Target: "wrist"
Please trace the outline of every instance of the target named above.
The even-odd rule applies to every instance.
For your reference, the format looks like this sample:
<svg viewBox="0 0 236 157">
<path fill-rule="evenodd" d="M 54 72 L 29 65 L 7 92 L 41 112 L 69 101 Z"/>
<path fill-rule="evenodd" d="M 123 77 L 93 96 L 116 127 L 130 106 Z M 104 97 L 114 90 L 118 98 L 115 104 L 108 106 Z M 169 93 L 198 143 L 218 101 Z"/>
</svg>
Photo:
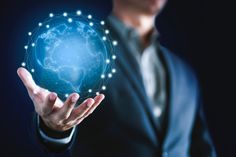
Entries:
<svg viewBox="0 0 236 157">
<path fill-rule="evenodd" d="M 74 129 L 74 127 L 70 129 L 63 131 L 61 131 L 53 129 L 46 124 L 43 119 L 39 116 L 38 117 L 38 125 L 41 131 L 47 135 L 48 136 L 52 138 L 59 139 L 67 137 L 69 137 Z"/>
</svg>

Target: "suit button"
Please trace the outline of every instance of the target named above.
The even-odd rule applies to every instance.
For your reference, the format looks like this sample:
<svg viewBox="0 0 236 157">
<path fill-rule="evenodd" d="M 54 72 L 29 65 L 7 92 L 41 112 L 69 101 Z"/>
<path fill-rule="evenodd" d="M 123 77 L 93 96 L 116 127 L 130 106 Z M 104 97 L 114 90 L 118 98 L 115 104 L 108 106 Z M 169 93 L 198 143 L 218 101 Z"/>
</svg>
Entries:
<svg viewBox="0 0 236 157">
<path fill-rule="evenodd" d="M 162 157 L 168 157 L 168 153 L 167 152 L 163 152 L 162 155 Z"/>
</svg>

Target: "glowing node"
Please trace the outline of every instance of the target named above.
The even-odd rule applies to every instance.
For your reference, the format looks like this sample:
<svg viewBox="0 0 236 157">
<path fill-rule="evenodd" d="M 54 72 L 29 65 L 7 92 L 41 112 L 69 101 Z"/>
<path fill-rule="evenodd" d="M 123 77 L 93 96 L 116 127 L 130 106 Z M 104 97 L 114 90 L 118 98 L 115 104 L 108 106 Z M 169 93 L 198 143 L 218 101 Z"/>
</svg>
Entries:
<svg viewBox="0 0 236 157">
<path fill-rule="evenodd" d="M 64 12 L 63 15 L 65 17 L 69 16 L 68 15 L 68 13 Z"/>
<path fill-rule="evenodd" d="M 22 61 L 21 66 L 25 67 L 27 65 L 25 64 L 27 63 L 23 62 Z"/>
<path fill-rule="evenodd" d="M 90 22 L 89 25 L 92 26 L 94 25 L 93 22 Z"/>
<path fill-rule="evenodd" d="M 103 75 L 102 73 L 101 78 L 104 79 L 105 77 L 104 73 Z"/>
<path fill-rule="evenodd" d="M 21 64 L 22 67 L 26 67 L 32 74 L 33 78 L 38 85 L 44 88 L 57 93 L 59 98 L 64 101 L 72 92 L 80 93 L 81 98 L 85 98 L 93 96 L 94 94 L 99 95 L 101 91 L 106 90 L 107 81 L 114 76 L 116 70 L 113 68 L 115 56 L 114 43 L 110 35 L 110 31 L 101 25 L 105 25 L 105 21 L 97 21 L 91 14 L 82 15 L 82 11 L 78 10 L 72 14 L 65 12 L 61 14 L 57 14 L 49 13 L 46 19 L 37 23 L 37 27 L 31 32 L 27 32 L 28 40 L 27 44 L 22 46 L 25 50 L 25 60 Z"/>
<path fill-rule="evenodd" d="M 79 9 L 76 13 L 77 15 L 81 15 L 82 13 Z"/>
<path fill-rule="evenodd" d="M 112 42 L 113 46 L 115 46 L 119 43 L 116 41 L 114 41 Z"/>
<path fill-rule="evenodd" d="M 161 109 L 159 107 L 155 107 L 154 110 L 154 115 L 155 117 L 159 117 L 161 114 Z"/>
<path fill-rule="evenodd" d="M 105 22 L 103 21 L 100 22 L 101 25 L 105 25 Z"/>
<path fill-rule="evenodd" d="M 116 55 L 112 55 L 112 59 L 115 60 L 116 59 Z"/>
<path fill-rule="evenodd" d="M 70 23 L 73 22 L 72 18 L 68 18 L 68 22 Z"/>
<path fill-rule="evenodd" d="M 112 71 L 112 73 L 116 73 L 116 69 L 113 68 Z"/>
<path fill-rule="evenodd" d="M 92 15 L 88 15 L 88 19 L 92 19 Z"/>
<path fill-rule="evenodd" d="M 111 78 L 112 76 L 112 74 L 110 72 L 108 75 L 108 78 Z"/>
<path fill-rule="evenodd" d="M 55 14 L 51 13 L 50 12 L 49 17 L 53 17 L 54 15 Z"/>
<path fill-rule="evenodd" d="M 104 35 L 102 38 L 105 42 L 107 39 Z"/>
<path fill-rule="evenodd" d="M 34 73 L 35 71 L 35 69 L 31 69 L 31 72 Z"/>
<path fill-rule="evenodd" d="M 106 86 L 103 85 L 102 88 L 102 90 L 106 90 Z"/>
<path fill-rule="evenodd" d="M 106 63 L 109 64 L 110 62 L 110 60 L 108 59 L 106 59 Z"/>
<path fill-rule="evenodd" d="M 105 32 L 105 34 L 109 34 L 109 30 L 106 29 Z"/>
</svg>

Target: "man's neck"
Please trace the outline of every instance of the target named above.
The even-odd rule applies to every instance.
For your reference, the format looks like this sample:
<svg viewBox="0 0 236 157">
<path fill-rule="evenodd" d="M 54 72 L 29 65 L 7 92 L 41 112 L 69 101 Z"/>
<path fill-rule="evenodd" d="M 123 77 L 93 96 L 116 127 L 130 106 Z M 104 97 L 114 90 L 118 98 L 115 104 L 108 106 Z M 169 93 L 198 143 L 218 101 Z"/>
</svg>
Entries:
<svg viewBox="0 0 236 157">
<path fill-rule="evenodd" d="M 142 42 L 143 46 L 145 47 L 149 44 L 150 40 L 150 35 L 154 29 L 155 25 L 155 15 L 152 16 L 143 14 L 139 14 L 131 11 L 127 9 L 122 9 L 122 11 L 118 10 L 115 7 L 113 10 L 113 14 L 128 26 L 134 28 L 138 33 Z"/>
</svg>

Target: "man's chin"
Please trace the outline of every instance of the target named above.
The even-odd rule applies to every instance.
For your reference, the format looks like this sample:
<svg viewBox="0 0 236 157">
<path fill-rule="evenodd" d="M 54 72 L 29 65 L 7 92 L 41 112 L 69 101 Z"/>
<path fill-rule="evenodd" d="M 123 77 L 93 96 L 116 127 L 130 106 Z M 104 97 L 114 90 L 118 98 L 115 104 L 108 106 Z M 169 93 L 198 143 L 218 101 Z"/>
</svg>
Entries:
<svg viewBox="0 0 236 157">
<path fill-rule="evenodd" d="M 157 15 L 162 11 L 166 4 L 167 3 L 159 4 L 161 3 L 157 4 L 149 5 L 150 6 L 146 8 L 146 10 L 147 14 L 152 15 Z"/>
<path fill-rule="evenodd" d="M 154 8 L 150 8 L 146 10 L 145 9 L 145 13 L 148 15 L 153 15 L 151 16 L 158 15 L 161 11 L 161 9 Z"/>
</svg>

